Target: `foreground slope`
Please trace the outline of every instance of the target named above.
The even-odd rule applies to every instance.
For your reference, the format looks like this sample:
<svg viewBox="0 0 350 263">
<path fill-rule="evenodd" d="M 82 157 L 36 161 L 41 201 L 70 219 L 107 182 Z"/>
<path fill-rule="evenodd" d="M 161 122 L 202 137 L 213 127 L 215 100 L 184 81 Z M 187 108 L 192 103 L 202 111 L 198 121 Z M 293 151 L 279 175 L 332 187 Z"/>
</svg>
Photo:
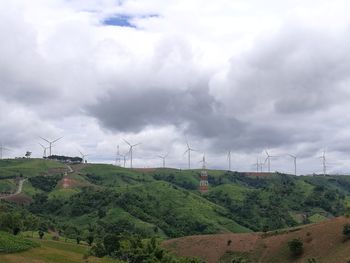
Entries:
<svg viewBox="0 0 350 263">
<path fill-rule="evenodd" d="M 83 245 L 77 245 L 73 243 L 67 243 L 59 241 L 43 240 L 36 240 L 35 241 L 40 244 L 40 247 L 33 248 L 29 250 L 21 252 L 16 253 L 6 254 L 0 253 L 0 263 L 18 263 L 22 262 L 29 263 L 81 263 L 85 262 L 96 263 L 118 263 L 119 261 L 106 258 L 89 257 L 88 260 L 84 259 L 84 255 L 87 254 L 88 247 Z"/>
<path fill-rule="evenodd" d="M 194 236 L 186 237 L 165 241 L 162 245 L 166 248 L 181 256 L 194 256 L 202 258 L 210 263 L 223 262 L 232 262 L 233 258 L 241 257 L 247 260 L 244 262 L 279 263 L 285 262 L 296 263 L 303 263 L 312 258 L 316 259 L 318 263 L 335 263 L 348 262 L 350 259 L 350 240 L 344 242 L 344 238 L 342 234 L 343 225 L 350 222 L 350 218 L 340 217 L 334 219 L 315 224 L 289 229 L 283 231 L 269 232 L 266 234 L 259 233 L 237 234 L 229 234 Z M 304 244 L 304 253 L 299 257 L 295 258 L 290 256 L 287 243 L 294 238 L 300 238 Z"/>
</svg>

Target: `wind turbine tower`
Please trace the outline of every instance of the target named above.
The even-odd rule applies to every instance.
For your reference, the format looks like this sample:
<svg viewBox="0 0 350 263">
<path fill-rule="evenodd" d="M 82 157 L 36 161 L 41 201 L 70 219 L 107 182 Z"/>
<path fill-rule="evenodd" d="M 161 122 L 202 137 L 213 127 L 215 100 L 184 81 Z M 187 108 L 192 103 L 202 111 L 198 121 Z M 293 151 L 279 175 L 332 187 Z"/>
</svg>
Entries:
<svg viewBox="0 0 350 263">
<path fill-rule="evenodd" d="M 0 161 L 3 157 L 3 151 L 11 151 L 9 149 L 5 147 L 1 144 L 0 145 Z"/>
<path fill-rule="evenodd" d="M 231 171 L 231 150 L 229 150 L 228 153 L 227 157 L 228 163 L 228 170 Z"/>
<path fill-rule="evenodd" d="M 88 154 L 84 154 L 79 150 L 80 155 L 81 155 L 83 165 L 85 163 L 86 161 L 85 157 L 89 155 Z"/>
<path fill-rule="evenodd" d="M 191 169 L 191 151 L 196 151 L 195 149 L 191 148 L 187 140 L 186 141 L 187 149 L 184 153 L 184 154 L 188 153 L 188 169 Z"/>
<path fill-rule="evenodd" d="M 123 155 L 119 155 L 123 157 L 123 166 L 125 169 L 126 165 L 126 155 L 125 154 Z"/>
<path fill-rule="evenodd" d="M 294 174 L 296 177 L 297 173 L 297 156 L 296 155 L 288 154 L 293 160 L 294 164 Z"/>
<path fill-rule="evenodd" d="M 119 145 L 117 145 L 117 151 L 116 155 L 115 164 L 116 166 L 120 166 L 120 160 L 121 162 L 120 158 L 121 156 L 120 152 Z"/>
<path fill-rule="evenodd" d="M 163 168 L 165 168 L 165 162 L 167 155 L 168 157 L 168 152 L 167 154 L 162 156 L 163 155 L 158 155 L 158 157 L 162 159 L 163 163 Z"/>
<path fill-rule="evenodd" d="M 46 141 L 49 145 L 49 156 L 53 155 L 52 154 L 52 147 L 54 143 L 63 138 L 63 136 L 61 137 L 56 139 L 52 141 L 50 141 L 42 137 L 40 137 L 42 140 Z"/>
<path fill-rule="evenodd" d="M 326 153 L 324 149 L 322 156 L 320 158 L 322 159 L 323 171 L 323 176 L 326 176 L 327 172 L 326 159 Z"/>
<path fill-rule="evenodd" d="M 40 143 L 39 144 L 43 149 L 43 158 L 46 158 L 47 156 L 47 149 L 49 149 L 49 147 L 46 147 Z"/>
<path fill-rule="evenodd" d="M 271 158 L 275 158 L 278 156 L 271 156 L 267 150 L 265 150 L 265 152 L 267 156 L 264 162 L 264 165 L 267 161 L 268 165 L 268 173 L 272 172 L 271 171 Z"/>
<path fill-rule="evenodd" d="M 256 167 L 256 172 L 259 173 L 259 171 L 262 172 L 263 163 L 260 162 L 259 157 L 257 157 L 256 163 L 252 164 Z"/>
<path fill-rule="evenodd" d="M 126 143 L 128 144 L 130 148 L 129 147 L 130 159 L 130 168 L 134 167 L 132 166 L 133 164 L 133 148 L 136 146 L 141 144 L 142 143 L 138 143 L 133 145 L 129 143 L 129 142 L 124 139 L 125 143 Z"/>
</svg>

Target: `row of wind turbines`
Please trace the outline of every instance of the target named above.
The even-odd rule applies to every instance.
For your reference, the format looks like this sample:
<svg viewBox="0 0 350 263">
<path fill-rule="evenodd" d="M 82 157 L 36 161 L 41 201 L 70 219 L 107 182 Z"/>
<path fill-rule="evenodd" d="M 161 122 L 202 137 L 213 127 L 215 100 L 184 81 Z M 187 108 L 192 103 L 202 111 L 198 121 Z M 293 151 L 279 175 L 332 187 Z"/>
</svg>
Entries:
<svg viewBox="0 0 350 263">
<path fill-rule="evenodd" d="M 271 160 L 276 158 L 287 157 L 291 158 L 293 160 L 294 170 L 294 174 L 297 175 L 297 156 L 292 154 L 271 155 L 268 150 L 265 150 L 266 157 L 263 163 L 258 156 L 256 163 L 252 164 L 256 169 L 256 173 L 263 172 L 263 167 L 267 165 L 267 172 L 270 173 L 271 171 Z M 130 158 L 130 168 L 133 168 L 133 157 L 134 147 L 141 145 L 141 143 L 131 144 L 128 140 L 122 139 L 129 147 L 129 151 L 122 155 L 119 150 L 119 144 L 117 147 L 117 154 L 115 162 L 117 166 L 119 161 L 123 160 L 123 165 L 125 168 L 128 155 Z M 38 136 L 41 139 L 48 144 L 46 146 L 41 143 L 39 143 L 43 150 L 43 157 L 45 158 L 52 155 L 52 147 L 54 147 L 56 142 L 57 142 L 63 138 L 63 136 L 52 140 Z M 187 154 L 188 164 L 188 169 L 191 169 L 191 153 L 194 152 L 199 152 L 199 151 L 191 147 L 187 139 L 186 140 L 186 149 L 183 155 Z M 322 160 L 323 176 L 327 174 L 326 152 L 324 150 L 323 153 L 319 158 Z M 227 154 L 228 170 L 231 171 L 232 152 L 230 149 Z M 166 166 L 166 159 L 170 153 L 165 154 L 156 156 L 162 160 L 162 167 L 165 168 Z M 3 156 L 3 151 L 12 151 L 0 144 L 0 160 Z M 84 163 L 88 154 L 84 154 L 79 150 L 78 150 Z M 49 155 L 47 155 L 47 151 L 49 151 Z"/>
<path fill-rule="evenodd" d="M 257 157 L 257 162 L 252 165 L 256 166 L 256 173 L 263 172 L 263 167 L 267 165 L 267 172 L 270 173 L 271 171 L 271 160 L 275 158 L 288 157 L 292 159 L 294 167 L 294 175 L 297 175 L 297 155 L 291 154 L 271 155 L 268 150 L 265 150 L 266 157 L 264 162 L 260 162 L 259 157 Z M 130 168 L 132 168 L 133 158 L 133 153 L 134 147 L 139 145 L 142 143 L 132 144 L 125 140 L 124 141 L 129 147 L 129 151 L 125 154 L 120 154 L 119 150 L 119 146 L 118 144 L 117 149 L 116 166 L 119 157 L 122 157 L 124 162 L 124 168 L 126 164 L 126 157 L 130 154 Z M 199 151 L 191 147 L 186 138 L 186 145 L 187 147 L 184 154 L 187 154 L 188 162 L 188 169 L 191 169 L 191 152 L 199 152 Z M 326 160 L 326 153 L 324 150 L 323 153 L 319 158 L 322 159 L 323 175 L 326 175 L 327 171 Z M 231 171 L 232 163 L 232 152 L 230 149 L 227 154 L 228 170 Z M 166 166 L 166 159 L 169 153 L 164 154 L 156 156 L 162 160 L 162 165 L 164 169 Z"/>
</svg>

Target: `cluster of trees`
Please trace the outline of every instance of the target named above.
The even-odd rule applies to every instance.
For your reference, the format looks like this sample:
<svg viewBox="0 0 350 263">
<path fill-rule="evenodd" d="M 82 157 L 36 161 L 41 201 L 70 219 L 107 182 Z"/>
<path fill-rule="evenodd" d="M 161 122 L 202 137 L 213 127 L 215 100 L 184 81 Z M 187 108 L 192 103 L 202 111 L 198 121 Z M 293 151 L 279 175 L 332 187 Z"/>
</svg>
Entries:
<svg viewBox="0 0 350 263">
<path fill-rule="evenodd" d="M 333 188 L 317 185 L 314 186 L 310 194 L 305 192 L 297 185 L 297 177 L 279 174 L 272 177 L 264 179 L 263 183 L 261 178 L 255 178 L 243 179 L 238 176 L 235 180 L 240 180 L 236 182 L 244 186 L 249 185 L 250 190 L 245 195 L 242 201 L 233 200 L 229 193 L 222 191 L 214 191 L 207 194 L 207 198 L 213 202 L 225 207 L 229 209 L 232 218 L 241 224 L 255 231 L 265 231 L 294 226 L 298 224 L 290 215 L 290 211 L 299 211 L 304 214 L 316 208 L 320 208 L 333 215 L 339 215 L 344 213 L 344 195 L 338 190 Z M 313 184 L 313 179 L 308 183 Z M 306 218 L 304 223 L 309 223 Z"/>
<path fill-rule="evenodd" d="M 59 162 L 72 163 L 82 163 L 83 159 L 79 157 L 60 156 L 58 155 L 50 155 L 52 156 L 48 156 L 47 159 L 61 161 Z"/>
<path fill-rule="evenodd" d="M 50 176 L 37 176 L 29 178 L 29 182 L 33 185 L 32 186 L 46 192 L 49 192 L 53 190 L 56 186 L 58 182 L 58 181 L 62 179 L 62 175 L 54 175 Z"/>
<path fill-rule="evenodd" d="M 91 254 L 98 257 L 102 257 L 107 255 L 113 258 L 121 260 L 124 262 L 134 263 L 145 262 L 159 263 L 163 262 L 170 263 L 201 263 L 202 261 L 198 259 L 192 258 L 178 258 L 167 252 L 167 251 L 160 247 L 158 243 L 154 237 L 147 241 L 143 241 L 140 237 L 132 235 L 119 235 L 112 233 L 104 236 L 103 239 L 94 245 L 91 250 Z"/>
</svg>

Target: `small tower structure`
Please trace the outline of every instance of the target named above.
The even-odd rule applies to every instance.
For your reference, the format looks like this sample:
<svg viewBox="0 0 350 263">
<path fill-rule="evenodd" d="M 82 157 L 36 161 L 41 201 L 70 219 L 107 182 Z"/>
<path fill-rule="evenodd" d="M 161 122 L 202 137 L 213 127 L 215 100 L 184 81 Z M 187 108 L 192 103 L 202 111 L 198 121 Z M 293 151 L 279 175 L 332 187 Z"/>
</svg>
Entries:
<svg viewBox="0 0 350 263">
<path fill-rule="evenodd" d="M 199 190 L 201 193 L 205 193 L 208 192 L 209 188 L 208 177 L 207 169 L 206 166 L 205 155 L 203 155 L 203 161 L 202 159 L 203 166 L 202 164 L 202 169 L 200 177 L 200 181 Z"/>
</svg>

